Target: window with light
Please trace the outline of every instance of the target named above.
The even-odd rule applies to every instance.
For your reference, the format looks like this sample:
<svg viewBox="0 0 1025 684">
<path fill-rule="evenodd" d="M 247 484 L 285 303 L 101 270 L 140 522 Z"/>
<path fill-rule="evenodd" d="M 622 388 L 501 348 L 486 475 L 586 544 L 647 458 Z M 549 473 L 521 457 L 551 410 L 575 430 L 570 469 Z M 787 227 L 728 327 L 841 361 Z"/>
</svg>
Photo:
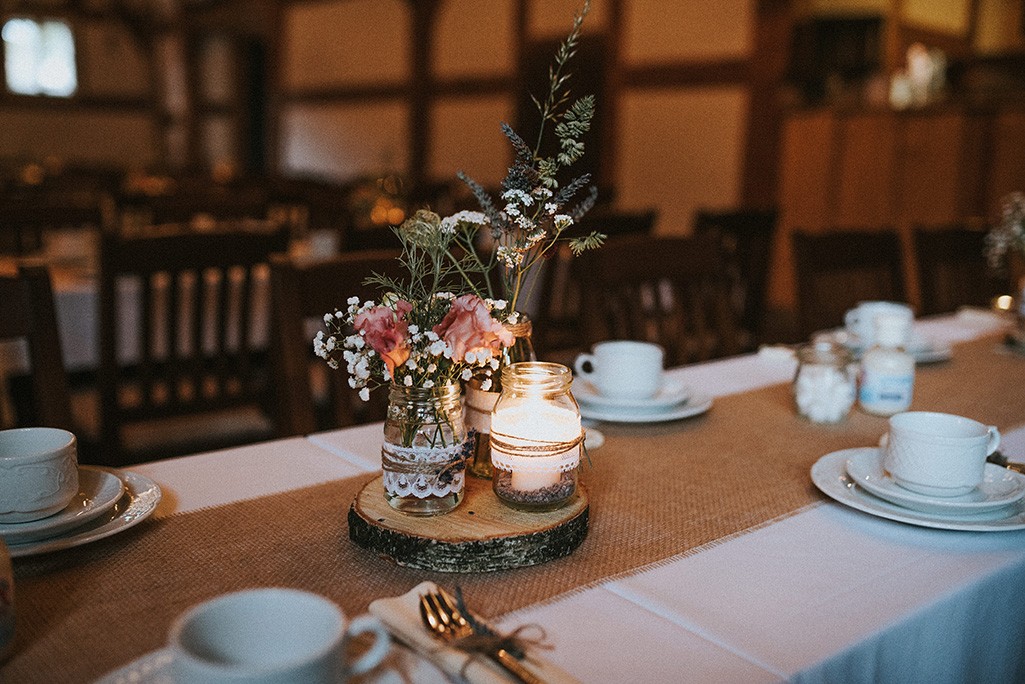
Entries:
<svg viewBox="0 0 1025 684">
<path fill-rule="evenodd" d="M 57 20 L 38 21 L 26 18 L 12 18 L 3 23 L 4 64 L 8 91 L 19 94 L 70 97 L 77 88 L 74 38 L 70 27 L 67 23 Z"/>
</svg>

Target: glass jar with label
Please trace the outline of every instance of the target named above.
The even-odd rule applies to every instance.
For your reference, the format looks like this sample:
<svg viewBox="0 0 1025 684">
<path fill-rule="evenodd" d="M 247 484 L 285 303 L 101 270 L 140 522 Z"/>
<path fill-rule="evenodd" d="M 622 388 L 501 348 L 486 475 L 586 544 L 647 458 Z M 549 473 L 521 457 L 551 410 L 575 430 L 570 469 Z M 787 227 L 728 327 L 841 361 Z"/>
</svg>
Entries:
<svg viewBox="0 0 1025 684">
<path fill-rule="evenodd" d="M 882 416 L 889 416 L 908 410 L 911 406 L 915 371 L 915 359 L 905 350 L 910 334 L 910 327 L 907 321 L 899 317 L 881 313 L 875 320 L 875 345 L 865 353 L 862 359 L 861 385 L 859 392 L 859 402 L 863 410 L 869 413 Z"/>
<path fill-rule="evenodd" d="M 857 376 L 852 354 L 845 347 L 832 342 L 820 341 L 801 346 L 797 351 L 798 366 L 793 383 L 793 389 L 796 407 L 799 415 L 815 423 L 839 423 L 847 417 L 856 398 Z"/>
</svg>

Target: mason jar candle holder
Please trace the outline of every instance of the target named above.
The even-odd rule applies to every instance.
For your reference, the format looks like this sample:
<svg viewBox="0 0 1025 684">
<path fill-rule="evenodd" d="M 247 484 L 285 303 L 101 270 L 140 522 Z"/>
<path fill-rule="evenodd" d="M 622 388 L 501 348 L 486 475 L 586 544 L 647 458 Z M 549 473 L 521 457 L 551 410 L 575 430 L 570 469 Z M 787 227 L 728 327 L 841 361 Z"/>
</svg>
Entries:
<svg viewBox="0 0 1025 684">
<path fill-rule="evenodd" d="M 493 490 L 502 503 L 516 509 L 532 511 L 554 510 L 568 503 L 576 493 L 578 469 L 583 438 L 579 409 L 571 393 L 572 375 L 570 369 L 560 364 L 537 362 L 523 362 L 505 366 L 501 376 L 502 390 L 491 416 L 491 432 L 490 436 Z"/>
</svg>

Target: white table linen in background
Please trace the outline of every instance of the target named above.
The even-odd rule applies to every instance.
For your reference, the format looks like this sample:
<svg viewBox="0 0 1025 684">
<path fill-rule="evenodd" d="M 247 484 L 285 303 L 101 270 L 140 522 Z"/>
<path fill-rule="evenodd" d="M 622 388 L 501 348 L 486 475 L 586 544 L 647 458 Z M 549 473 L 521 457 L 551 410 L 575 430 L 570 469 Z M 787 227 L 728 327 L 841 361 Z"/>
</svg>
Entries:
<svg viewBox="0 0 1025 684">
<path fill-rule="evenodd" d="M 804 682 L 908 682 L 1025 681 L 1025 532 L 971 533 L 925 529 L 879 519 L 832 502 L 823 502 L 770 524 L 650 568 L 506 616 L 500 623 L 508 629 L 532 621 L 544 626 L 555 649 L 546 656 L 585 682 L 754 682 L 790 680 Z M 377 424 L 136 466 L 171 493 L 157 514 L 167 515 L 283 491 L 378 470 L 381 427 Z M 673 377 L 716 397 L 790 380 L 794 364 L 769 356 L 753 355 L 671 370 Z M 921 322 L 923 333 L 938 341 L 959 341 L 995 330 L 991 321 L 981 326 L 978 317 L 951 316 Z M 441 672 L 405 653 L 396 662 L 417 682 L 443 681 Z M 1025 461 L 1025 427 L 1004 434 L 1002 449 L 1013 460 Z M 387 668 L 372 675 L 372 681 L 403 682 L 397 670 Z"/>
</svg>

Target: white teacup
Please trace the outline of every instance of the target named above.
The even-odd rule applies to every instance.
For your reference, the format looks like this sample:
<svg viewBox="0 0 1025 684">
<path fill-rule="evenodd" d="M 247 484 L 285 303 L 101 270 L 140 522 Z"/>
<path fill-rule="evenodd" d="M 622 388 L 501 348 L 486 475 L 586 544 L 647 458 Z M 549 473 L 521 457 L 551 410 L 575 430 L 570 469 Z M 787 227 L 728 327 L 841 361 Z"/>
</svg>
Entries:
<svg viewBox="0 0 1025 684">
<path fill-rule="evenodd" d="M 896 316 L 906 321 L 907 331 L 906 340 L 909 339 L 914 316 L 912 308 L 907 304 L 885 301 L 863 301 L 845 314 L 844 320 L 847 331 L 856 337 L 859 345 L 866 348 L 873 345 L 875 336 L 875 318 L 880 314 L 886 314 Z"/>
<path fill-rule="evenodd" d="M 613 398 L 634 399 L 651 398 L 662 386 L 664 351 L 661 346 L 646 342 L 617 340 L 598 343 L 592 348 L 593 354 L 581 354 L 575 359 L 574 368 L 578 376 L 589 380 L 602 395 Z"/>
<path fill-rule="evenodd" d="M 32 521 L 52 515 L 65 508 L 78 491 L 77 441 L 75 435 L 65 430 L 47 427 L 28 427 L 0 431 L 0 523 L 15 523 Z"/>
<path fill-rule="evenodd" d="M 883 440 L 884 466 L 899 485 L 911 491 L 930 496 L 948 497 L 969 493 L 982 482 L 987 457 L 996 450 L 1000 442 L 1000 434 L 996 428 L 962 416 L 932 412 L 904 412 L 889 418 L 889 431 Z"/>
<path fill-rule="evenodd" d="M 174 680 L 180 683 L 338 684 L 347 680 L 350 675 L 362 674 L 380 663 L 390 648 L 387 631 L 377 619 L 368 615 L 355 618 L 347 626 L 345 615 L 335 603 L 317 594 L 289 588 L 261 588 L 226 594 L 195 606 L 178 618 L 172 626 L 169 639 Z M 374 633 L 374 642 L 370 649 L 353 663 L 346 663 L 345 645 L 349 637 L 363 633 Z"/>
</svg>

